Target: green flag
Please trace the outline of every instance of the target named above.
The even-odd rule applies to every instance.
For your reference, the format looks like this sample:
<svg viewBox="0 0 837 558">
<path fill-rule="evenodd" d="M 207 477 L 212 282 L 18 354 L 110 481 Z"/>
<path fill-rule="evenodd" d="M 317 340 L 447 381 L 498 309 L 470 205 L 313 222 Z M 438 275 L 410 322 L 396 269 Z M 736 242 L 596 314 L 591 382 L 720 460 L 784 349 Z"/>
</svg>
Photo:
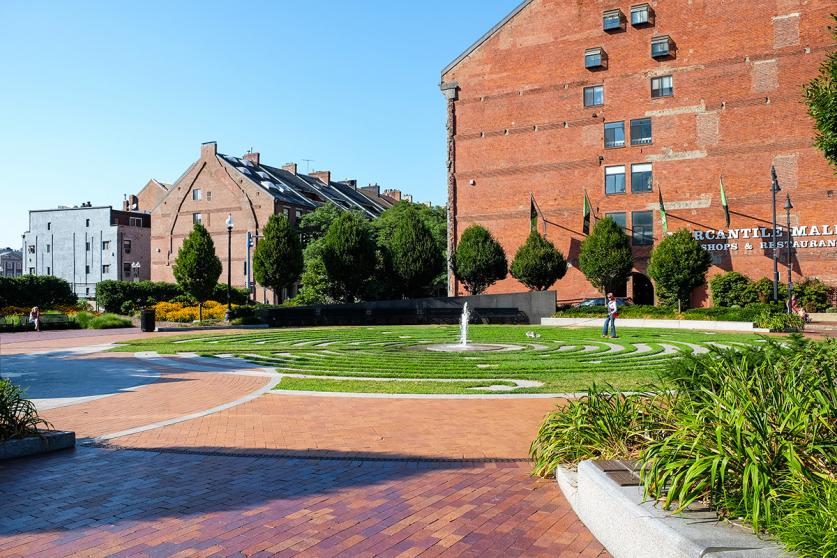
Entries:
<svg viewBox="0 0 837 558">
<path fill-rule="evenodd" d="M 533 194 L 530 194 L 530 232 L 537 231 L 537 225 L 538 213 Z"/>
<path fill-rule="evenodd" d="M 723 182 L 723 178 L 721 175 L 720 180 L 720 190 L 721 204 L 724 210 L 726 226 L 729 227 L 730 225 L 730 214 L 726 196 Z"/>
<path fill-rule="evenodd" d="M 667 235 L 668 231 L 667 222 L 667 216 L 664 204 L 661 190 L 659 190 L 659 208 L 663 234 Z"/>
<path fill-rule="evenodd" d="M 583 226 L 582 231 L 584 235 L 589 235 L 590 231 L 591 209 L 589 201 L 585 190 L 584 194 L 583 205 Z"/>
</svg>

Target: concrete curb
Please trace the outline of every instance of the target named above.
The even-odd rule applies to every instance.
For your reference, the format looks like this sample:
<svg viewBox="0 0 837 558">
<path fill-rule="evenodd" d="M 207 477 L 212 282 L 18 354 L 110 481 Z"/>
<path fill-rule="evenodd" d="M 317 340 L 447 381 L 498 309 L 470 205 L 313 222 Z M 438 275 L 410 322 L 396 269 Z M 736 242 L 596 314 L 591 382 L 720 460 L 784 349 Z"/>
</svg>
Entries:
<svg viewBox="0 0 837 558">
<path fill-rule="evenodd" d="M 746 528 L 717 520 L 712 511 L 689 511 L 674 515 L 655 506 L 653 502 L 644 502 L 641 486 L 620 486 L 590 461 L 584 461 L 579 464 L 577 473 L 561 466 L 555 471 L 558 484 L 574 511 L 591 532 L 615 558 L 776 558 L 794 556 L 772 541 L 762 540 Z"/>
<path fill-rule="evenodd" d="M 199 331 L 226 330 L 245 330 L 266 329 L 270 328 L 268 324 L 254 324 L 252 325 L 241 325 L 235 326 L 231 325 L 215 326 L 205 326 L 193 327 L 189 326 L 181 327 L 173 327 L 167 326 L 155 328 L 155 332 L 183 332 L 185 333 Z"/>
<path fill-rule="evenodd" d="M 9 440 L 0 444 L 0 461 L 4 460 L 30 456 L 74 447 L 76 442 L 76 437 L 74 432 L 70 431 L 49 431 L 47 432 L 42 432 L 42 437 L 38 436 L 31 436 L 26 438 L 20 439 Z"/>
<path fill-rule="evenodd" d="M 705 331 L 722 331 L 756 333 L 769 333 L 769 329 L 756 328 L 752 322 L 742 322 L 699 320 L 636 319 L 616 319 L 617 328 L 644 328 L 675 329 Z M 604 317 L 599 318 L 542 318 L 541 325 L 546 326 L 573 327 L 593 327 L 602 324 Z"/>
</svg>

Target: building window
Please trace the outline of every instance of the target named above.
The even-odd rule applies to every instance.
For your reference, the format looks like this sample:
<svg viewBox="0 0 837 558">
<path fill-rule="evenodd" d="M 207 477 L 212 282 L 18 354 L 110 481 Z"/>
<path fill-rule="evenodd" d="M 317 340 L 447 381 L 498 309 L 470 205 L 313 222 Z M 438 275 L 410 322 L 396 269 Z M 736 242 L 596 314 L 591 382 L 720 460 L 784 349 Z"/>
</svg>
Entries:
<svg viewBox="0 0 837 558">
<path fill-rule="evenodd" d="M 673 78 L 670 76 L 664 76 L 653 78 L 651 80 L 651 94 L 652 98 L 673 96 Z"/>
<path fill-rule="evenodd" d="M 585 68 L 590 69 L 597 69 L 604 68 L 607 60 L 606 55 L 602 48 L 593 48 L 585 50 Z"/>
<path fill-rule="evenodd" d="M 89 296 L 90 294 L 90 289 L 91 288 L 87 287 L 85 289 L 85 296 Z"/>
<path fill-rule="evenodd" d="M 200 201 L 202 197 L 202 194 L 201 189 L 193 189 L 192 192 L 192 199 L 196 201 Z"/>
<path fill-rule="evenodd" d="M 639 119 L 631 120 L 631 145 L 644 145 L 652 143 L 652 129 L 651 118 Z"/>
<path fill-rule="evenodd" d="M 123 278 L 127 278 L 130 279 L 131 277 L 131 270 L 132 272 L 131 263 L 129 262 L 124 262 L 123 265 Z"/>
<path fill-rule="evenodd" d="M 600 106 L 604 104 L 604 93 L 602 84 L 597 86 L 585 87 L 583 91 L 584 105 L 586 107 Z"/>
<path fill-rule="evenodd" d="M 206 194 L 206 199 L 207 201 L 211 201 L 212 197 L 212 192 L 210 191 L 209 190 Z"/>
<path fill-rule="evenodd" d="M 46 253 L 50 253 L 51 251 L 51 246 L 48 244 L 46 244 L 45 247 Z"/>
<path fill-rule="evenodd" d="M 110 265 L 109 264 L 106 264 L 102 265 L 102 273 L 104 274 L 108 274 L 110 269 Z"/>
<path fill-rule="evenodd" d="M 91 249 L 91 244 L 88 240 L 85 244 L 86 250 L 87 251 L 89 252 Z"/>
<path fill-rule="evenodd" d="M 297 209 L 295 212 L 295 216 L 297 221 L 299 221 L 302 217 L 302 210 Z"/>
<path fill-rule="evenodd" d="M 123 246 L 124 252 L 125 254 L 129 254 L 131 253 L 132 241 L 128 239 L 124 239 L 126 240 L 123 240 Z"/>
<path fill-rule="evenodd" d="M 47 222 L 47 230 L 51 230 L 51 222 Z"/>
<path fill-rule="evenodd" d="M 85 274 L 89 274 L 90 272 L 90 267 L 89 265 L 85 265 Z"/>
<path fill-rule="evenodd" d="M 615 212 L 613 213 L 606 213 L 606 217 L 611 218 L 617 225 L 621 227 L 624 232 L 626 229 L 626 212 Z"/>
<path fill-rule="evenodd" d="M 193 216 L 193 224 L 198 224 L 202 223 L 202 214 L 200 213 L 194 213 Z"/>
<path fill-rule="evenodd" d="M 45 274 L 50 275 L 51 275 L 51 267 L 48 266 L 47 269 L 47 273 Z"/>
<path fill-rule="evenodd" d="M 632 241 L 634 245 L 653 245 L 653 211 L 638 211 L 632 213 Z"/>
<path fill-rule="evenodd" d="M 109 250 L 110 248 L 110 241 L 102 241 L 102 250 Z"/>
<path fill-rule="evenodd" d="M 631 25 L 636 26 L 645 26 L 653 23 L 652 15 L 650 6 L 647 4 L 642 4 L 631 7 Z"/>
<path fill-rule="evenodd" d="M 29 273 L 30 275 L 34 275 L 35 273 L 35 269 L 34 267 L 30 267 L 29 269 Z"/>
<path fill-rule="evenodd" d="M 35 245 L 28 245 L 27 248 L 27 252 L 31 254 L 34 254 L 35 252 Z"/>
<path fill-rule="evenodd" d="M 624 29 L 624 17 L 622 11 L 618 9 L 610 10 L 603 13 L 603 31 L 616 31 Z"/>
<path fill-rule="evenodd" d="M 142 225 L 142 218 L 138 217 L 130 217 L 129 220 L 129 225 L 132 226 L 141 227 Z"/>
<path fill-rule="evenodd" d="M 623 120 L 618 122 L 609 122 L 604 124 L 604 147 L 607 148 L 625 147 L 625 141 L 624 124 Z"/>
<path fill-rule="evenodd" d="M 654 58 L 667 58 L 671 53 L 671 41 L 669 35 L 663 35 L 665 36 L 654 37 L 651 42 L 651 56 Z"/>
<path fill-rule="evenodd" d="M 615 166 L 605 167 L 605 193 L 609 195 L 625 193 L 625 165 Z"/>
<path fill-rule="evenodd" d="M 88 227 L 90 226 L 90 219 L 88 218 L 86 219 L 85 220 L 85 226 Z"/>
<path fill-rule="evenodd" d="M 640 193 L 652 191 L 652 163 L 643 163 L 641 164 L 632 164 L 631 171 L 632 192 Z"/>
</svg>

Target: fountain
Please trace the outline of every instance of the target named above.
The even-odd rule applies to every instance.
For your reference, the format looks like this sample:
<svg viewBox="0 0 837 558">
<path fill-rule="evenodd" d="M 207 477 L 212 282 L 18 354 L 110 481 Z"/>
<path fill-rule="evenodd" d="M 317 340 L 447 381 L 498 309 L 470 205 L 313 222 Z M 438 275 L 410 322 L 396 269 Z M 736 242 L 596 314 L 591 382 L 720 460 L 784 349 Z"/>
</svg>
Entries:
<svg viewBox="0 0 837 558">
<path fill-rule="evenodd" d="M 471 314 L 468 308 L 468 304 L 466 301 L 463 306 L 460 321 L 460 334 L 459 343 L 427 345 L 418 345 L 410 348 L 421 350 L 427 350 L 437 352 L 468 352 L 491 351 L 508 351 L 522 349 L 523 347 L 519 345 L 503 344 L 492 344 L 468 343 L 468 331 Z"/>
<path fill-rule="evenodd" d="M 460 345 L 464 347 L 467 346 L 467 340 L 468 326 L 470 318 L 470 313 L 468 309 L 468 304 L 466 301 L 463 306 L 463 309 L 460 320 Z"/>
</svg>

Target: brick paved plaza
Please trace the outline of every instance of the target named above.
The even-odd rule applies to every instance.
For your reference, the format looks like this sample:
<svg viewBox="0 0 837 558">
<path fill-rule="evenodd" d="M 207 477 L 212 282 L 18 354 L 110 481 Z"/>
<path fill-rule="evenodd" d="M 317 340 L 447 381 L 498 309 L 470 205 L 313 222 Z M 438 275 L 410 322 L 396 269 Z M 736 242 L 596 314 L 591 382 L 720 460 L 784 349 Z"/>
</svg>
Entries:
<svg viewBox="0 0 837 558">
<path fill-rule="evenodd" d="M 544 414 L 559 401 L 555 399 L 427 399 L 318 397 L 265 394 L 243 401 L 276 381 L 268 371 L 229 364 L 208 364 L 205 359 L 145 359 L 111 353 L 75 354 L 70 348 L 114 342 L 125 336 L 66 337 L 56 333 L 38 338 L 3 336 L 3 372 L 59 369 L 70 375 L 79 362 L 86 368 L 116 364 L 155 376 L 150 383 L 43 411 L 56 428 L 74 429 L 81 440 L 77 450 L 0 463 L 0 556 L 604 556 L 608 555 L 575 516 L 554 483 L 532 478 L 526 452 Z M 33 353 L 53 350 L 60 356 Z"/>
</svg>

